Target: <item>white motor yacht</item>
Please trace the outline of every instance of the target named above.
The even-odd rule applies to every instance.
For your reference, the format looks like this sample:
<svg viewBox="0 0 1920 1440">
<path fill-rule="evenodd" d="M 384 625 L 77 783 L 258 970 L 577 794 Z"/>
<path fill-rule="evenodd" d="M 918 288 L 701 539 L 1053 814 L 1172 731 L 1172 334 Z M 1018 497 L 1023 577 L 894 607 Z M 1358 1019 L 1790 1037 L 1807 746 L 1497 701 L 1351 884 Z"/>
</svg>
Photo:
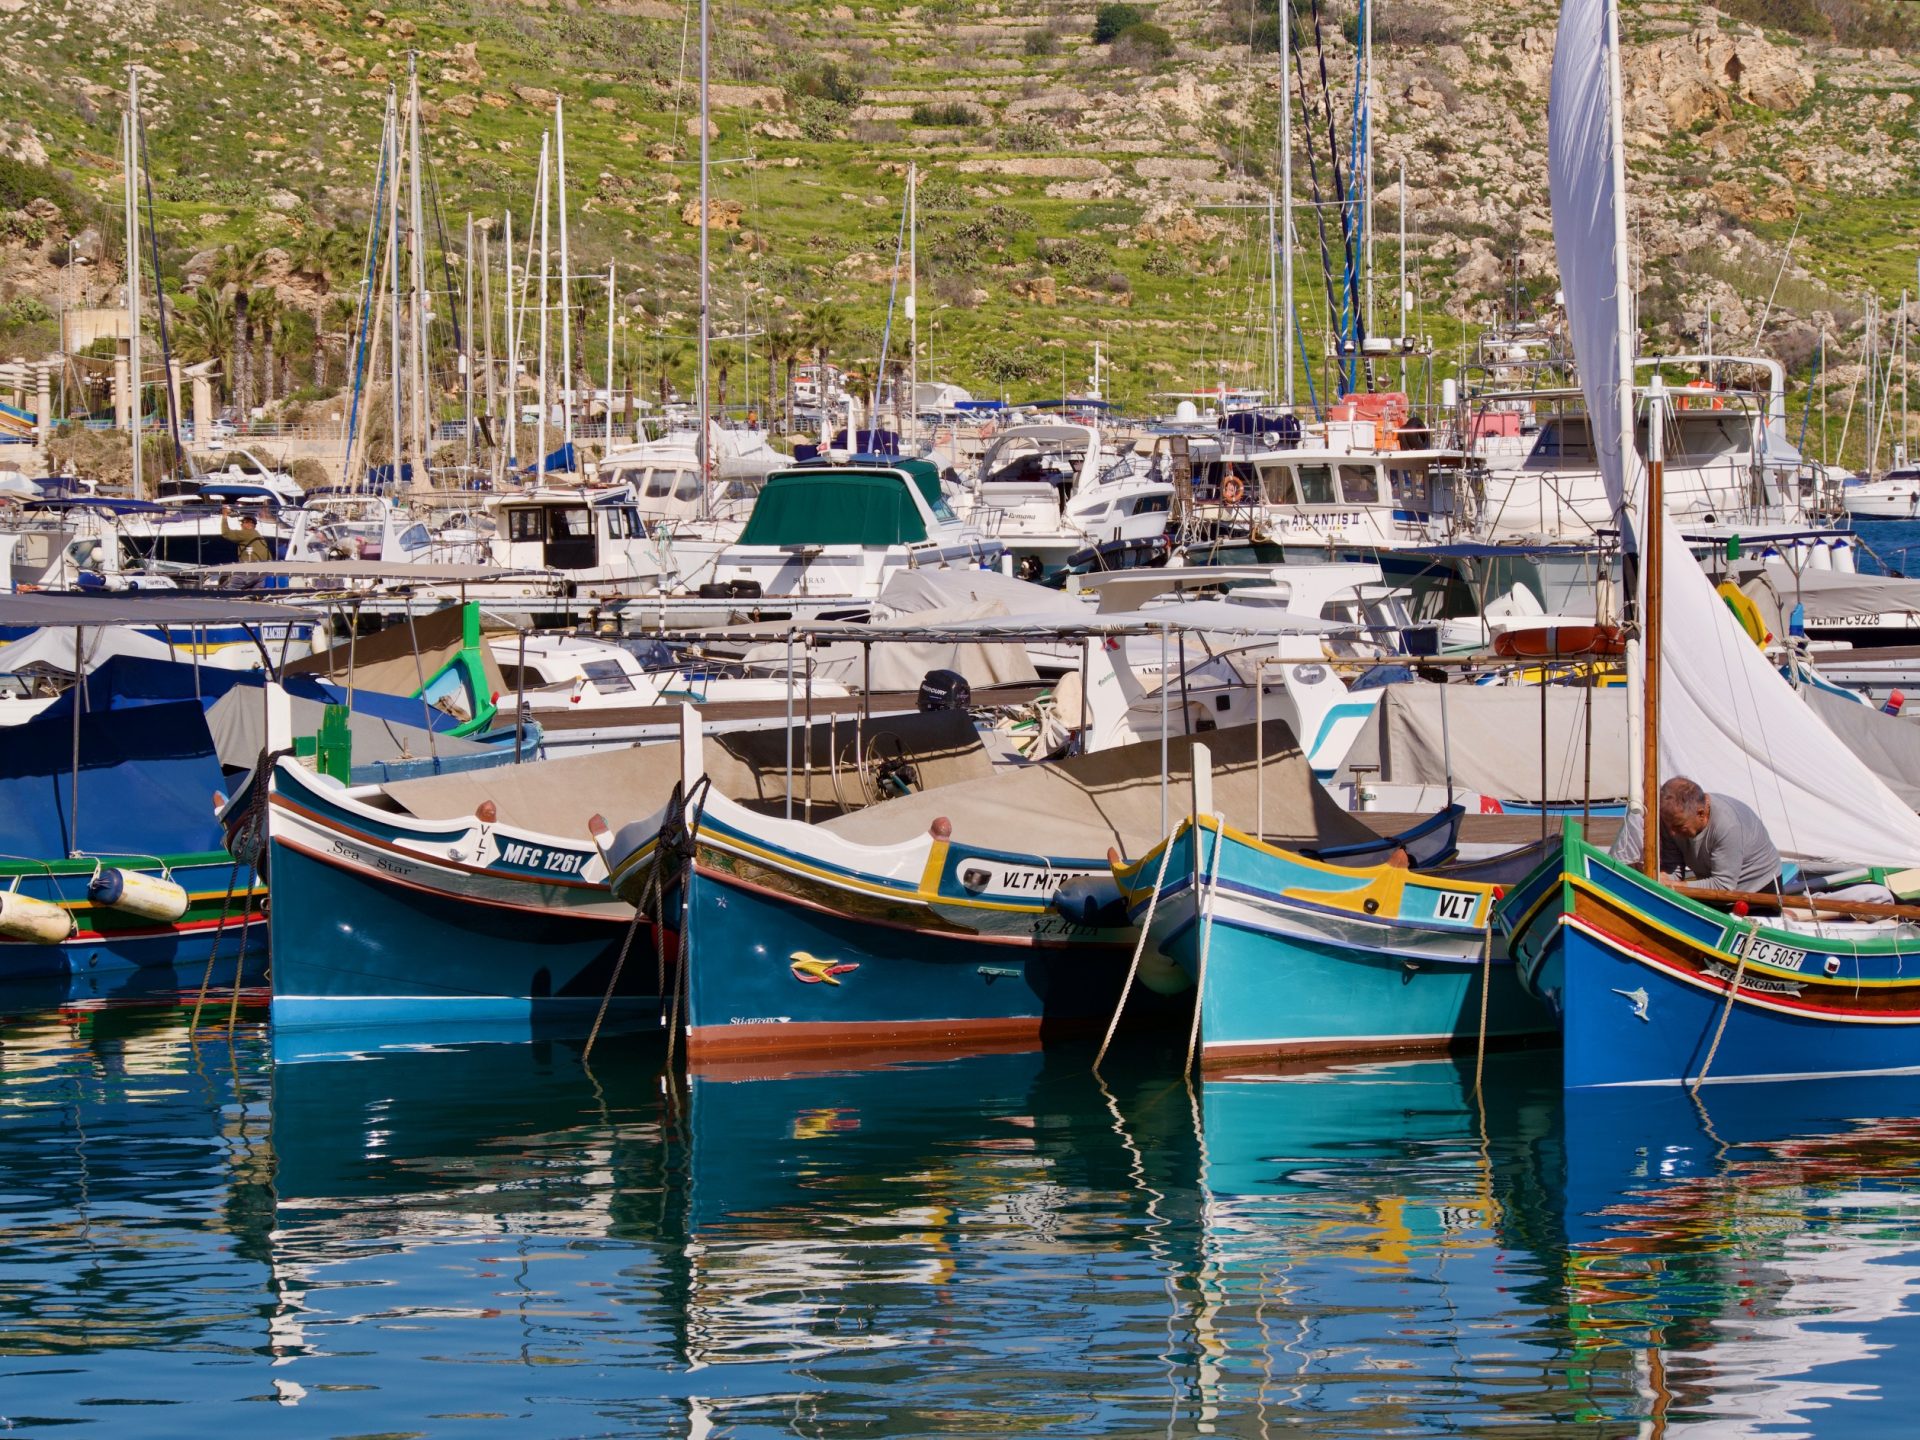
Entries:
<svg viewBox="0 0 1920 1440">
<path fill-rule="evenodd" d="M 957 512 L 1006 545 L 1020 574 L 1035 579 L 1083 550 L 1126 542 L 1154 542 L 1165 533 L 1175 486 L 1104 444 L 1096 425 L 1051 419 L 1009 426 L 992 440 L 972 481 L 955 496 Z"/>
</svg>

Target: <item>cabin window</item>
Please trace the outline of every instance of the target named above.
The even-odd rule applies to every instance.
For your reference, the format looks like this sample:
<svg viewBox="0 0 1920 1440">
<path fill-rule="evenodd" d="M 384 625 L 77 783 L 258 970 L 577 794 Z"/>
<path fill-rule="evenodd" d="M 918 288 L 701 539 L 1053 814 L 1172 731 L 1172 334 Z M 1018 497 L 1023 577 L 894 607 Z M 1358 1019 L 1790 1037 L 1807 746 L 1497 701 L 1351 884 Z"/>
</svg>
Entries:
<svg viewBox="0 0 1920 1440">
<path fill-rule="evenodd" d="M 609 538 L 618 539 L 643 536 L 645 532 L 639 521 L 637 512 L 629 506 L 614 506 L 601 511 L 606 521 L 606 532 Z"/>
<path fill-rule="evenodd" d="M 673 494 L 674 498 L 681 501 L 692 501 L 698 499 L 700 493 L 697 472 L 692 470 L 684 470 L 677 473 Z"/>
<path fill-rule="evenodd" d="M 1268 505 L 1292 505 L 1298 503 L 1291 469 L 1284 465 L 1262 465 L 1258 471 L 1264 499 Z"/>
<path fill-rule="evenodd" d="M 581 663 L 582 674 L 604 693 L 630 691 L 635 688 L 631 679 L 617 661 L 609 660 L 592 660 Z"/>
<path fill-rule="evenodd" d="M 432 537 L 424 525 L 416 523 L 407 527 L 399 537 L 398 544 L 402 550 L 411 551 L 427 549 L 432 546 Z"/>
<path fill-rule="evenodd" d="M 645 497 L 651 499 L 665 498 L 670 492 L 674 478 L 677 472 L 665 469 L 653 469 L 648 472 L 644 493 Z"/>
<path fill-rule="evenodd" d="M 551 512 L 551 524 L 552 538 L 556 540 L 574 539 L 589 540 L 594 536 L 590 512 L 584 507 L 570 507 L 562 509 L 556 509 Z"/>
<path fill-rule="evenodd" d="M 1302 465 L 1297 473 L 1300 490 L 1300 503 L 1308 505 L 1329 505 L 1335 503 L 1332 467 L 1320 465 Z"/>
<path fill-rule="evenodd" d="M 1380 499 L 1378 473 L 1372 466 L 1340 465 L 1339 470 L 1344 501 L 1349 504 L 1376 504 Z"/>
<path fill-rule="evenodd" d="M 509 511 L 509 541 L 526 541 L 537 542 L 544 541 L 546 537 L 545 512 L 537 508 L 522 508 Z"/>
<path fill-rule="evenodd" d="M 1396 504 L 1401 507 L 1425 511 L 1430 502 L 1427 470 L 1423 467 L 1413 469 L 1390 469 L 1389 476 L 1392 494 Z"/>
</svg>

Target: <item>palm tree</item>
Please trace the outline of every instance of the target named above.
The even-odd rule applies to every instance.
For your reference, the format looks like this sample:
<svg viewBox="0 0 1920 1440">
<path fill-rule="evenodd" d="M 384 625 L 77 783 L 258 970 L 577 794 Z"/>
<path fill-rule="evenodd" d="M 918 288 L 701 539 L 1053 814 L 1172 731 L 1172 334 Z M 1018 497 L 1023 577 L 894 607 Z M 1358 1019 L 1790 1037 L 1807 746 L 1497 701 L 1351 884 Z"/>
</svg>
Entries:
<svg viewBox="0 0 1920 1440">
<path fill-rule="evenodd" d="M 224 248 L 214 265 L 209 281 L 220 290 L 231 293 L 233 305 L 232 361 L 233 393 L 243 426 L 251 412 L 253 395 L 251 358 L 252 336 L 250 309 L 252 290 L 265 272 L 265 248 L 259 240 L 250 238 Z"/>
<path fill-rule="evenodd" d="M 273 406 L 276 398 L 276 345 L 286 309 L 277 292 L 269 287 L 253 291 L 246 304 L 251 326 L 259 332 L 262 341 L 264 378 L 262 400 L 264 406 Z"/>
<path fill-rule="evenodd" d="M 278 349 L 282 368 L 280 383 L 283 393 L 290 397 L 294 391 L 293 366 L 298 359 L 320 353 L 321 347 L 319 327 L 313 312 L 296 305 L 285 305 L 283 309 L 278 329 Z"/>
<path fill-rule="evenodd" d="M 336 296 L 328 302 L 322 314 L 321 332 L 314 349 L 313 386 L 323 393 L 327 387 L 327 348 L 330 341 L 340 342 L 344 358 L 350 357 L 358 312 L 358 304 L 350 296 Z M 346 369 L 350 377 L 351 364 L 349 359 Z"/>
<path fill-rule="evenodd" d="M 793 375 L 803 348 L 802 337 L 796 323 L 789 320 L 777 323 L 770 328 L 766 338 L 769 357 L 767 388 L 769 427 L 775 410 L 774 387 L 774 372 L 779 367 L 784 366 L 785 392 L 782 406 L 785 428 L 791 431 L 793 422 L 792 407 Z"/>
<path fill-rule="evenodd" d="M 183 363 L 196 364 L 210 360 L 225 362 L 231 354 L 233 343 L 233 309 L 229 298 L 213 285 L 203 283 L 190 294 L 176 301 L 174 313 L 174 345 Z M 228 377 L 223 373 L 221 383 L 225 387 Z"/>
<path fill-rule="evenodd" d="M 663 410 L 668 404 L 672 394 L 671 373 L 685 362 L 689 352 L 686 343 L 663 343 L 655 356 L 655 363 L 659 400 Z"/>
<path fill-rule="evenodd" d="M 848 331 L 847 322 L 843 313 L 825 301 L 810 307 L 801 321 L 805 345 L 814 353 L 816 368 L 816 386 L 823 418 L 829 409 L 827 370 L 828 356 L 845 343 Z"/>
</svg>

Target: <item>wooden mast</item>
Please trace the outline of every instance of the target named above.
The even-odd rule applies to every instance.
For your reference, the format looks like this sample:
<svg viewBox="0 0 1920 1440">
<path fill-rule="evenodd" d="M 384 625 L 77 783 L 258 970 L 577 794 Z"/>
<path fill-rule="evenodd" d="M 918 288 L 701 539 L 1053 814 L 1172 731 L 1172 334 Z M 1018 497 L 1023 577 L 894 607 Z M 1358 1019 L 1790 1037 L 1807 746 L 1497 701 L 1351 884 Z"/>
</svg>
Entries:
<svg viewBox="0 0 1920 1440">
<path fill-rule="evenodd" d="M 1649 437 L 1647 490 L 1640 550 L 1644 582 L 1642 625 L 1643 673 L 1643 868 L 1649 877 L 1658 881 L 1660 871 L 1659 695 L 1661 674 L 1662 589 L 1664 536 L 1664 386 L 1657 373 L 1649 385 L 1648 423 Z"/>
</svg>

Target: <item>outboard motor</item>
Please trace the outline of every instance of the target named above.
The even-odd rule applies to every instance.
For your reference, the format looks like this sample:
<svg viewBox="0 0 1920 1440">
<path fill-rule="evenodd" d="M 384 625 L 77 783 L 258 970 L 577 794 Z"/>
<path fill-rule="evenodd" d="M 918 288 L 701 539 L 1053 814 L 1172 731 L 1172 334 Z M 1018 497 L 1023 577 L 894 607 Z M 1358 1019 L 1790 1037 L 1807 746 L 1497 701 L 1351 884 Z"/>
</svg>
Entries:
<svg viewBox="0 0 1920 1440">
<path fill-rule="evenodd" d="M 943 711 L 965 711 L 971 706 L 971 686 L 964 676 L 952 670 L 934 670 L 926 673 L 918 689 L 917 708 L 922 714 Z"/>
</svg>

